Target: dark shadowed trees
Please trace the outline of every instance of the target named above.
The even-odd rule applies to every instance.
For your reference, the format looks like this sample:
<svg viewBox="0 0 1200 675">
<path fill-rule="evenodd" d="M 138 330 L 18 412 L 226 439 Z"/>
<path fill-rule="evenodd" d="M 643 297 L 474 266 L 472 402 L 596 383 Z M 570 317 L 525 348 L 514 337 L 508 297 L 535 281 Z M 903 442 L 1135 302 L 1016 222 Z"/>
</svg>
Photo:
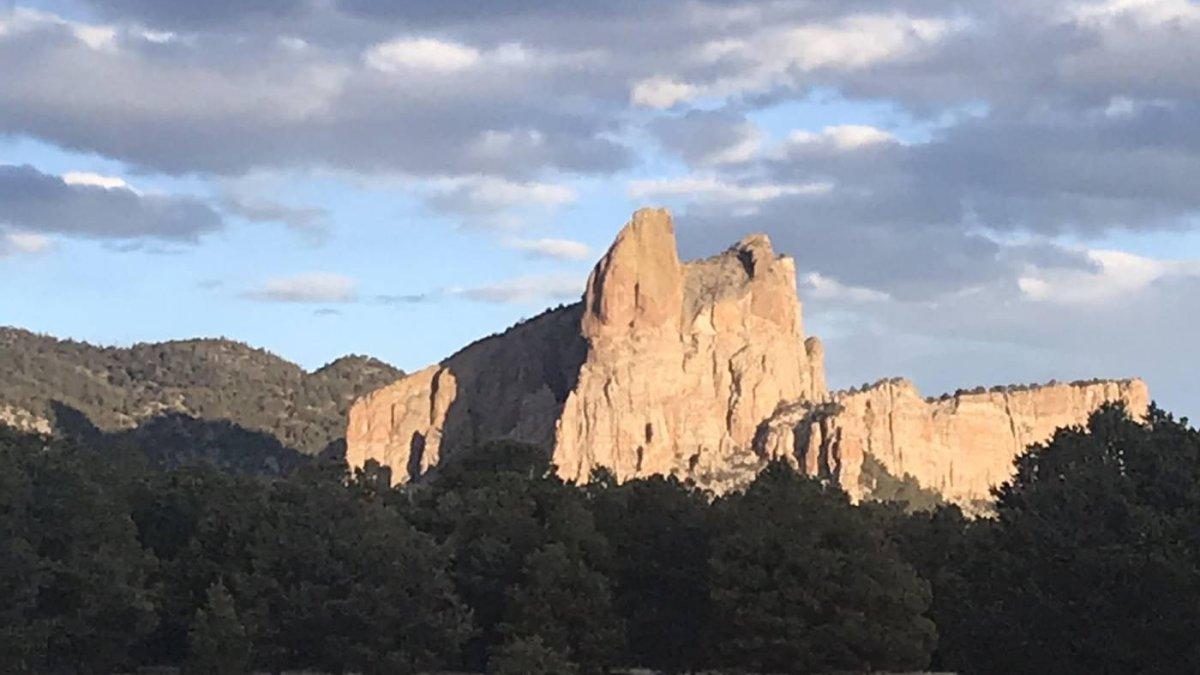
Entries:
<svg viewBox="0 0 1200 675">
<path fill-rule="evenodd" d="M 957 619 L 953 635 L 964 662 L 955 665 L 977 672 L 1200 672 L 1200 644 L 1195 639 L 1200 613 L 1200 433 L 1153 407 L 1144 424 L 1131 420 L 1121 407 L 1107 407 L 1093 414 L 1086 429 L 1060 430 L 1048 444 L 1032 446 L 1016 463 L 1016 476 L 999 490 L 995 520 L 969 534 L 969 552 L 959 573 L 971 583 L 971 613 Z"/>
<path fill-rule="evenodd" d="M 718 662 L 725 666 L 763 672 L 809 673 L 813 672 L 923 669 L 928 663 L 935 643 L 935 626 L 925 615 L 931 601 L 928 585 L 893 549 L 883 534 L 836 488 L 796 474 L 786 463 L 771 463 L 744 492 L 726 497 L 716 503 L 717 530 L 711 556 L 710 587 Z"/>
</svg>

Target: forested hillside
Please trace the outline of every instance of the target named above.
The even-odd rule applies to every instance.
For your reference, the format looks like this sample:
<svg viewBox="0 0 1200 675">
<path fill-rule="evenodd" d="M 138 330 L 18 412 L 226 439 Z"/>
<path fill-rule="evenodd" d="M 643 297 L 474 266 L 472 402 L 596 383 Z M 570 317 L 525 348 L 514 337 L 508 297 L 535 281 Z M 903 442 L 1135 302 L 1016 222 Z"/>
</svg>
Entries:
<svg viewBox="0 0 1200 675">
<path fill-rule="evenodd" d="M 23 428 L 55 431 L 74 436 L 119 435 L 128 441 L 166 430 L 177 442 L 190 434 L 207 437 L 244 431 L 270 435 L 284 447 L 309 456 L 337 448 L 344 431 L 346 411 L 355 397 L 395 380 L 404 373 L 376 359 L 359 356 L 343 357 L 311 373 L 269 352 L 226 339 L 200 339 L 138 344 L 128 348 L 99 347 L 10 328 L 0 328 L 0 418 Z"/>
</svg>

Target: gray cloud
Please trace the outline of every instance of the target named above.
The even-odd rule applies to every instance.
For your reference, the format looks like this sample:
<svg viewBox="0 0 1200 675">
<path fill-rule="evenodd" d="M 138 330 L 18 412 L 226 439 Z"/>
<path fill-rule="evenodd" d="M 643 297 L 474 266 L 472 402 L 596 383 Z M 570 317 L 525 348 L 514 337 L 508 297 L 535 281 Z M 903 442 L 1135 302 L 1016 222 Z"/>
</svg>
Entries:
<svg viewBox="0 0 1200 675">
<path fill-rule="evenodd" d="M 0 165 L 0 219 L 12 226 L 29 232 L 62 234 L 95 238 L 128 239 L 144 238 L 188 242 L 197 240 L 200 235 L 222 228 L 223 222 L 219 214 L 202 201 L 189 197 L 141 194 L 124 187 L 107 187 L 68 183 L 58 176 L 45 174 L 28 165 L 8 166 Z"/>
<path fill-rule="evenodd" d="M 265 302 L 318 304 L 341 303 L 352 303 L 357 301 L 357 281 L 344 275 L 324 272 L 313 272 L 267 279 L 260 287 L 249 290 L 241 294 L 244 298 Z"/>
<path fill-rule="evenodd" d="M 259 168 L 328 167 L 369 173 L 387 172 L 417 175 L 491 174 L 527 178 L 545 170 L 603 174 L 629 165 L 631 152 L 611 137 L 616 121 L 578 100 L 556 96 L 556 89 L 585 70 L 588 64 L 532 51 L 479 49 L 447 39 L 439 42 L 413 67 L 390 73 L 371 66 L 362 55 L 373 42 L 335 47 L 289 42 L 287 35 L 262 35 L 252 41 L 233 35 L 203 33 L 156 42 L 129 28 L 90 34 L 71 24 L 25 18 L 20 29 L 0 33 L 0 64 L 7 76 L 0 82 L 0 132 L 33 136 L 70 149 L 97 152 L 148 169 L 174 174 L 198 172 L 235 175 Z M 458 49 L 477 55 L 472 65 L 450 72 L 439 70 L 437 58 Z"/>
<path fill-rule="evenodd" d="M 257 199 L 228 194 L 221 204 L 225 210 L 253 222 L 281 223 L 306 235 L 317 238 L 323 237 L 328 225 L 327 221 L 329 214 L 326 209 L 315 207 L 298 207 L 262 199 Z"/>
</svg>

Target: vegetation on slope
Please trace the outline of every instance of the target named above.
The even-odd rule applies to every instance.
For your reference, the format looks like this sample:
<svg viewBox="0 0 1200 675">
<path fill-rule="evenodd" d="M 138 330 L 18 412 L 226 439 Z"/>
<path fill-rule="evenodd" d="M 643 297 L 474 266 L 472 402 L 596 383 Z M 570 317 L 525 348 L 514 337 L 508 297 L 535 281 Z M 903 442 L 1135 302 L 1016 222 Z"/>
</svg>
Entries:
<svg viewBox="0 0 1200 675">
<path fill-rule="evenodd" d="M 311 373 L 266 351 L 224 339 L 200 339 L 136 345 L 129 348 L 98 347 L 84 343 L 53 338 L 13 328 L 0 328 L 0 407 L 14 408 L 48 420 L 56 431 L 78 437 L 100 434 L 124 434 L 124 441 L 155 440 L 157 431 L 169 431 L 173 444 L 187 449 L 189 455 L 204 455 L 212 444 L 208 439 L 225 425 L 224 446 L 235 442 L 230 433 L 239 430 L 250 432 L 243 441 L 252 445 L 269 441 L 254 437 L 254 433 L 270 435 L 282 447 L 310 456 L 335 449 L 344 432 L 345 415 L 354 398 L 396 380 L 404 373 L 376 359 L 358 356 L 343 357 Z M 193 427 L 198 438 L 195 444 L 182 442 Z M 165 417 L 170 421 L 155 425 L 152 421 Z M 188 418 L 202 423 L 189 425 Z"/>
</svg>

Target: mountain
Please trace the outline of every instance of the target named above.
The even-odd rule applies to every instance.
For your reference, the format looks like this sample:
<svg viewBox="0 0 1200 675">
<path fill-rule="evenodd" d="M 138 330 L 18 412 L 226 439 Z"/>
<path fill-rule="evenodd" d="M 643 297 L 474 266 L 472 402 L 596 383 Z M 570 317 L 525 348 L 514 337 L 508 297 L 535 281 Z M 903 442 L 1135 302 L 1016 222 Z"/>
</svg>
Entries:
<svg viewBox="0 0 1200 675">
<path fill-rule="evenodd" d="M 200 339 L 138 344 L 128 348 L 100 347 L 81 342 L 61 340 L 15 328 L 0 328 L 0 421 L 29 430 L 105 438 L 141 446 L 166 446 L 184 454 L 209 454 L 232 445 L 248 445 L 260 451 L 306 455 L 340 451 L 346 411 L 356 397 L 403 376 L 403 372 L 374 358 L 345 356 L 311 373 L 269 352 L 225 339 Z"/>
<path fill-rule="evenodd" d="M 682 263 L 677 256 L 673 222 L 665 209 L 642 209 L 635 214 L 594 269 L 581 302 L 556 309 L 469 346 L 441 362 L 363 396 L 351 407 L 347 432 L 347 460 L 355 467 L 372 460 L 390 468 L 394 480 L 413 480 L 432 470 L 451 452 L 488 440 L 506 438 L 542 445 L 551 454 L 560 476 L 573 481 L 585 480 L 595 468 L 607 468 L 620 480 L 663 473 L 687 478 L 719 492 L 747 483 L 771 459 L 784 459 L 812 474 L 836 480 L 854 497 L 868 496 L 875 480 L 863 476 L 884 473 L 940 491 L 950 499 L 969 506 L 1010 475 L 1013 458 L 1029 443 L 1045 441 L 1060 426 L 1080 424 L 1102 403 L 1121 402 L 1137 415 L 1145 411 L 1150 398 L 1140 379 L 993 389 L 927 401 L 905 380 L 885 380 L 862 391 L 829 392 L 826 387 L 822 345 L 817 338 L 805 336 L 792 258 L 776 254 L 766 236 L 753 234 L 713 258 Z"/>
</svg>

